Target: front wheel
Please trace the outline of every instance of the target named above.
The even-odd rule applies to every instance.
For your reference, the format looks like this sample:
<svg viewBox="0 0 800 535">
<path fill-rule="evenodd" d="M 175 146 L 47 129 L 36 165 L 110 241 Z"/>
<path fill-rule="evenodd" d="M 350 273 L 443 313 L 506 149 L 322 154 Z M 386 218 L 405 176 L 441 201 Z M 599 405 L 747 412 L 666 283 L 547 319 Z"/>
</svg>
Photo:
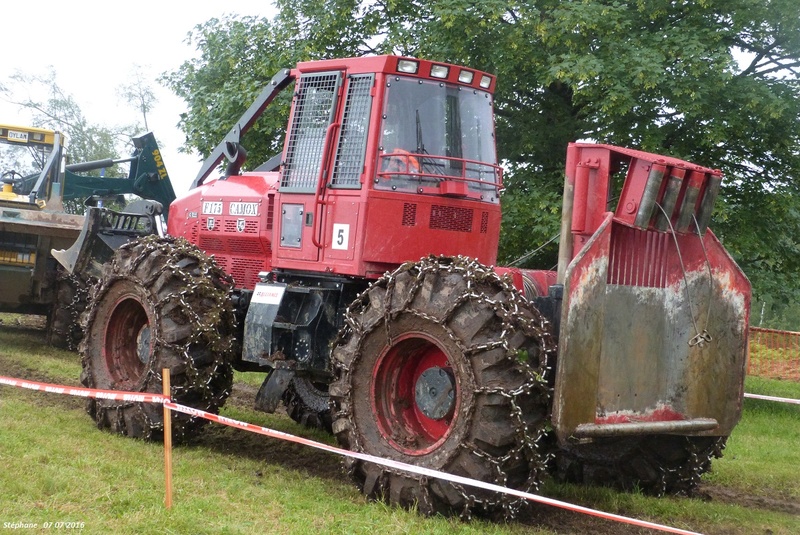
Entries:
<svg viewBox="0 0 800 535">
<path fill-rule="evenodd" d="M 547 359 L 555 348 L 545 320 L 501 278 L 488 268 L 466 259 L 431 258 L 408 264 L 378 280 L 351 306 L 347 316 L 348 325 L 333 353 L 335 379 L 330 388 L 334 414 L 333 431 L 344 448 L 526 491 L 537 489 L 547 458 L 539 448 L 549 412 L 549 390 L 546 383 Z M 404 473 L 361 461 L 349 461 L 352 475 L 365 494 L 403 506 L 417 506 L 422 513 L 502 513 L 512 517 L 521 503 L 517 499 L 426 477 Z"/>
<path fill-rule="evenodd" d="M 229 296 L 232 280 L 206 255 L 183 239 L 150 237 L 122 246 L 106 266 L 83 316 L 84 338 L 80 345 L 82 357 L 82 383 L 89 388 L 162 393 L 162 368 L 170 368 L 173 401 L 216 414 L 231 391 L 232 379 L 233 335 L 235 331 L 235 319 Z M 163 410 L 159 405 L 99 399 L 89 401 L 88 411 L 99 426 L 132 437 L 160 440 L 163 436 Z M 176 439 L 181 440 L 193 435 L 206 421 L 176 412 L 173 417 L 173 431 Z"/>
</svg>

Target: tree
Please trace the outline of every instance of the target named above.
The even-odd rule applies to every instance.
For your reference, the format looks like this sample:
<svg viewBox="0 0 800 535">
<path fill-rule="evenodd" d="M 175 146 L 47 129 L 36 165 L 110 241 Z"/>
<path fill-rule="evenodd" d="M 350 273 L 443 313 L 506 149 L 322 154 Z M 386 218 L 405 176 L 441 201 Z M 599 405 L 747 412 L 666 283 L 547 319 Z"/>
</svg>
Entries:
<svg viewBox="0 0 800 535">
<path fill-rule="evenodd" d="M 118 90 L 119 96 L 141 113 L 145 132 L 149 130 L 147 115 L 153 108 L 157 101 L 155 94 L 151 85 L 146 81 L 140 65 L 134 65 L 131 75 L 133 79 L 131 83 L 122 85 Z"/>
<path fill-rule="evenodd" d="M 67 142 L 66 152 L 68 161 L 79 162 L 109 158 L 116 158 L 121 153 L 127 153 L 133 129 L 129 126 L 110 127 L 91 123 L 85 116 L 73 96 L 67 93 L 58 85 L 56 72 L 52 68 L 44 75 L 31 75 L 18 72 L 9 77 L 9 84 L 0 89 L 0 93 L 12 103 L 29 110 L 32 116 L 32 126 L 46 128 L 58 131 L 65 135 Z M 105 170 L 112 175 L 123 175 L 123 171 L 115 167 Z M 99 170 L 87 174 L 98 174 Z"/>
<path fill-rule="evenodd" d="M 635 147 L 722 168 L 727 178 L 714 228 L 752 279 L 757 292 L 785 301 L 799 297 L 792 279 L 800 260 L 797 228 L 800 199 L 793 178 L 800 175 L 800 86 L 800 5 L 793 0 L 699 0 L 587 0 L 566 2 L 554 0 L 442 0 L 434 3 L 417 0 L 298 0 L 277 0 L 279 13 L 275 19 L 231 18 L 200 25 L 190 37 L 202 54 L 166 78 L 198 115 L 184 118 L 188 145 L 205 153 L 215 144 L 269 75 L 276 62 L 324 57 L 393 52 L 469 65 L 499 76 L 495 101 L 498 153 L 506 169 L 505 211 L 501 255 L 508 262 L 556 234 L 566 143 L 586 139 Z M 284 121 L 272 116 L 262 135 L 273 154 L 279 148 Z M 555 264 L 554 243 L 528 261 L 542 268 Z M 264 159 L 263 145 L 250 152 Z M 776 225 L 775 216 L 786 218 Z"/>
<path fill-rule="evenodd" d="M 250 17 L 238 18 L 227 16 L 220 19 L 215 18 L 195 27 L 188 37 L 188 41 L 196 46 L 200 53 L 199 57 L 184 62 L 178 70 L 164 75 L 160 80 L 188 103 L 188 111 L 180 116 L 179 126 L 186 135 L 186 151 L 196 150 L 201 154 L 208 155 L 260 92 L 265 84 L 282 68 L 291 67 L 303 57 L 303 51 L 289 40 L 283 40 L 277 33 L 274 24 L 266 18 Z M 243 140 L 249 154 L 248 164 L 253 167 L 281 151 L 290 97 L 285 91 L 257 122 Z"/>
</svg>

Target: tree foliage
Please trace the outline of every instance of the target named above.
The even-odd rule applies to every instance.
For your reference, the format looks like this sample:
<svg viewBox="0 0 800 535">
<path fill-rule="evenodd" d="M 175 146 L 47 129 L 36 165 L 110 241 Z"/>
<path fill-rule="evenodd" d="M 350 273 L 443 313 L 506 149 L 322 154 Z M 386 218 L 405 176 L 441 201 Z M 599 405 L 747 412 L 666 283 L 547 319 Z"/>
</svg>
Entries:
<svg viewBox="0 0 800 535">
<path fill-rule="evenodd" d="M 162 82 L 187 102 L 188 112 L 181 114 L 179 125 L 186 135 L 186 150 L 195 150 L 205 155 L 211 152 L 272 77 L 282 68 L 292 67 L 304 54 L 290 41 L 284 41 L 273 23 L 266 18 L 249 17 L 237 18 L 228 16 L 220 19 L 215 18 L 197 26 L 187 38 L 200 52 L 199 57 L 186 61 L 177 71 L 163 75 Z M 287 118 L 290 95 L 285 91 L 259 120 L 242 141 L 250 156 L 248 162 L 252 167 L 280 152 Z"/>
<path fill-rule="evenodd" d="M 794 0 L 530 0 L 440 0 L 432 3 L 419 0 L 277 0 L 279 14 L 273 19 L 228 17 L 198 26 L 189 38 L 201 54 L 166 76 L 167 84 L 189 103 L 189 113 L 181 119 L 189 147 L 208 153 L 275 70 L 301 60 L 373 53 L 399 53 L 467 65 L 498 75 L 496 99 L 498 153 L 505 166 L 504 225 L 500 254 L 507 262 L 540 245 L 557 232 L 566 143 L 587 139 L 671 155 L 724 170 L 727 179 L 714 228 L 753 281 L 757 292 L 785 301 L 799 297 L 793 276 L 800 261 L 798 231 L 800 204 L 795 177 L 800 176 L 800 5 Z M 280 150 L 285 119 L 285 106 L 264 119 L 249 148 L 259 161 Z M 535 266 L 549 268 L 554 262 L 554 244 L 529 260 Z"/>
</svg>

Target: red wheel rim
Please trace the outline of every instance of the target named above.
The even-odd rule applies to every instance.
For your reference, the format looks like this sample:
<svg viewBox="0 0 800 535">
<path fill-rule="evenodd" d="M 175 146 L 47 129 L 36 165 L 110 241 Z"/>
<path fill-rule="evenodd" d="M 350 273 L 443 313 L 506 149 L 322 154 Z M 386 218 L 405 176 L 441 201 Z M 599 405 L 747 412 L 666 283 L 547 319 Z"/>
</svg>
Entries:
<svg viewBox="0 0 800 535">
<path fill-rule="evenodd" d="M 149 357 L 152 351 L 152 344 L 149 319 L 145 310 L 140 301 L 132 296 L 125 296 L 114 305 L 109 317 L 104 335 L 103 351 L 106 365 L 114 382 L 123 387 L 133 389 L 145 372 L 148 366 Z"/>
<path fill-rule="evenodd" d="M 370 391 L 372 410 L 380 432 L 395 449 L 409 455 L 422 455 L 432 452 L 446 440 L 452 429 L 459 411 L 459 386 L 456 379 L 453 384 L 455 402 L 444 417 L 435 420 L 424 414 L 417 401 L 415 387 L 424 372 L 435 368 L 447 369 L 452 377 L 452 365 L 445 350 L 436 340 L 424 333 L 412 332 L 396 338 L 393 345 L 385 349 L 379 357 L 373 370 L 373 379 Z"/>
</svg>

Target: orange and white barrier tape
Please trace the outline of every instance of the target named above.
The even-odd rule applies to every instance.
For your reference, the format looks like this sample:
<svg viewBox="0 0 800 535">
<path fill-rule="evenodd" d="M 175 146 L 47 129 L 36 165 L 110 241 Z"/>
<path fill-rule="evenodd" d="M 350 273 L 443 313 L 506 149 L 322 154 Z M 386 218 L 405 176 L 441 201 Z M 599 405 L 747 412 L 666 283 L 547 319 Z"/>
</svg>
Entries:
<svg viewBox="0 0 800 535">
<path fill-rule="evenodd" d="M 207 412 L 171 402 L 165 395 L 157 394 L 101 390 L 72 387 L 22 380 L 0 376 L 0 384 L 45 392 L 92 398 L 163 404 L 165 408 L 194 417 L 203 418 L 221 424 L 278 439 L 300 444 L 339 455 L 349 457 L 424 476 L 437 478 L 455 483 L 516 496 L 528 500 L 613 521 L 675 534 L 688 535 L 699 535 L 694 532 L 584 507 L 526 492 L 401 462 L 343 449 L 290 434 Z"/>
<path fill-rule="evenodd" d="M 753 399 L 757 399 L 778 402 L 800 405 L 800 400 L 797 399 L 778 397 L 746 393 L 745 392 L 744 397 Z"/>
<path fill-rule="evenodd" d="M 0 376 L 0 384 L 38 391 L 89 398 L 104 399 L 134 402 L 156 403 L 161 404 L 169 400 L 169 398 L 161 394 L 91 389 L 79 387 L 73 387 L 23 380 Z"/>
</svg>

